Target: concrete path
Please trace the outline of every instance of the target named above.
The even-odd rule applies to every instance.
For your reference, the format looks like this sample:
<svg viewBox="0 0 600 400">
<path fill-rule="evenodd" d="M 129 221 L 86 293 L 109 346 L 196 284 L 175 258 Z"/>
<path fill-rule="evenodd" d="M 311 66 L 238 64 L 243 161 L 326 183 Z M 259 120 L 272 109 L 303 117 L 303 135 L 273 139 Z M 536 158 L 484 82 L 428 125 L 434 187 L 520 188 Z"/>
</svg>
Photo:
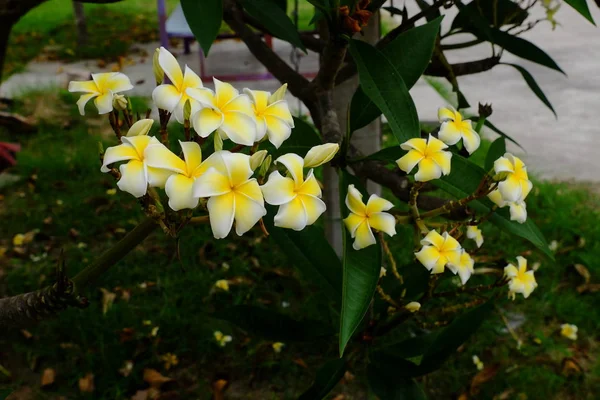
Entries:
<svg viewBox="0 0 600 400">
<path fill-rule="evenodd" d="M 600 109 L 600 76 L 598 72 L 600 56 L 600 29 L 593 26 L 564 4 L 557 17 L 562 26 L 553 31 L 547 23 L 524 36 L 543 49 L 563 68 L 567 76 L 505 53 L 502 61 L 520 64 L 531 72 L 554 106 L 558 115 L 558 119 L 533 95 L 517 71 L 507 66 L 499 66 L 485 73 L 459 78 L 461 88 L 473 106 L 481 102 L 492 102 L 494 113 L 491 119 L 497 126 L 518 141 L 528 152 L 522 156 L 539 177 L 563 180 L 570 179 L 600 182 L 600 158 L 597 154 L 600 149 L 600 129 L 595 118 Z M 65 86 L 70 79 L 82 79 L 91 71 L 110 70 L 111 65 L 99 69 L 95 60 L 65 65 L 58 63 L 31 63 L 25 72 L 14 75 L 1 86 L 0 93 L 4 96 L 13 96 L 29 89 L 52 86 Z M 214 45 L 207 63 L 206 75 L 267 72 L 251 55 L 241 42 L 229 40 Z M 132 56 L 123 69 L 137 87 L 130 93 L 149 97 L 154 86 L 151 66 L 151 55 L 157 43 L 139 46 L 144 54 Z M 443 105 L 443 100 L 424 82 L 420 81 L 411 91 L 422 120 L 435 120 L 438 106 Z M 448 55 L 451 62 L 480 59 L 490 55 L 490 45 L 482 45 L 468 51 L 455 51 Z M 189 55 L 184 55 L 181 48 L 173 50 L 181 64 L 187 64 L 197 72 L 199 71 L 199 58 L 196 44 Z M 235 82 L 234 86 L 274 91 L 280 84 L 274 80 L 249 82 Z M 303 57 L 300 63 L 300 71 L 308 73 L 318 70 L 317 56 L 312 53 Z M 275 40 L 275 51 L 288 61 L 291 49 L 286 43 Z M 600 10 L 590 1 L 594 17 L 600 24 Z M 298 102 L 290 97 L 292 108 L 297 111 Z M 522 153 L 516 146 L 511 146 L 511 152 Z M 444 24 L 448 26 L 452 19 L 451 15 Z"/>
</svg>

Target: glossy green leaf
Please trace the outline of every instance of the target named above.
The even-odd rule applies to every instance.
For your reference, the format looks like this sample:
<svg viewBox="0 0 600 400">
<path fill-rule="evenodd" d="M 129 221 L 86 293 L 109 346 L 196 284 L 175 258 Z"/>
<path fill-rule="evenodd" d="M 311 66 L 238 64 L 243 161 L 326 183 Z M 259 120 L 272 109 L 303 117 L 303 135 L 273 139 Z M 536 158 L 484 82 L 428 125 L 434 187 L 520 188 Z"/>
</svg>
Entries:
<svg viewBox="0 0 600 400">
<path fill-rule="evenodd" d="M 346 368 L 346 364 L 344 359 L 341 358 L 328 361 L 316 372 L 315 380 L 311 387 L 298 398 L 298 400 L 321 400 L 333 389 L 344 375 Z"/>
<path fill-rule="evenodd" d="M 360 250 L 355 250 L 352 246 L 353 240 L 342 222 L 343 236 L 343 271 L 342 304 L 340 320 L 340 338 L 339 346 L 340 356 L 343 355 L 346 345 L 359 326 L 368 309 L 374 294 L 379 277 L 381 266 L 381 248 L 378 240 L 375 244 Z M 343 218 L 349 214 L 344 202 L 347 192 L 348 184 L 354 184 L 357 189 L 361 191 L 365 202 L 368 198 L 368 194 L 364 191 L 356 178 L 343 170 L 340 174 L 340 200 Z"/>
<path fill-rule="evenodd" d="M 281 341 L 303 341 L 325 336 L 329 336 L 334 334 L 334 329 L 320 321 L 311 321 L 309 320 L 299 321 L 275 311 L 255 306 L 239 305 L 219 311 L 212 316 L 218 319 L 225 320 L 235 325 L 248 332 L 259 336 L 268 340 Z"/>
<path fill-rule="evenodd" d="M 271 1 L 267 0 L 243 0 L 242 5 L 249 15 L 257 19 L 270 33 L 279 38 L 290 43 L 294 46 L 306 52 L 306 48 L 302 42 L 298 31 L 294 24 L 288 16 L 278 5 Z"/>
<path fill-rule="evenodd" d="M 223 12 L 222 5 L 222 0 L 181 0 L 181 6 L 187 22 L 191 30 L 202 49 L 205 55 L 208 55 L 211 45 L 215 40 L 221 26 Z"/>
<path fill-rule="evenodd" d="M 587 0 L 565 0 L 565 3 L 569 4 L 569 5 L 577 11 L 590 22 L 595 25 L 595 23 L 589 9 L 587 4 Z"/>
<path fill-rule="evenodd" d="M 270 234 L 269 238 L 275 241 L 285 253 L 293 265 L 301 271 L 302 275 L 306 281 L 319 283 L 324 294 L 340 305 L 342 289 L 342 264 L 337 255 L 326 239 L 324 231 L 321 227 L 312 224 L 301 231 L 296 231 L 289 229 L 273 227 L 273 217 L 275 208 L 263 219 Z"/>
<path fill-rule="evenodd" d="M 425 394 L 419 384 L 413 379 L 399 376 L 395 374 L 395 368 L 390 369 L 374 364 L 369 364 L 367 371 L 367 377 L 370 389 L 379 399 L 386 400 L 427 400 Z"/>
<path fill-rule="evenodd" d="M 291 135 L 277 150 L 270 142 L 266 141 L 261 143 L 260 148 L 267 150 L 274 160 L 281 155 L 289 153 L 295 153 L 303 157 L 312 147 L 323 144 L 321 137 L 312 125 L 302 119 L 293 116 L 295 126 L 292 130 Z"/>
<path fill-rule="evenodd" d="M 449 193 L 458 199 L 466 197 L 476 190 L 485 173 L 483 169 L 457 154 L 454 154 L 452 158 L 452 169 L 451 174 L 440 179 L 431 182 L 441 189 Z M 522 224 L 515 221 L 511 221 L 507 208 L 503 208 L 493 213 L 489 219 L 490 222 L 507 232 L 523 238 L 529 241 L 551 259 L 555 259 L 554 258 L 543 235 L 532 220 L 529 217 L 526 222 Z M 480 214 L 486 214 L 490 212 L 493 205 L 487 198 L 469 202 L 468 206 Z"/>
<path fill-rule="evenodd" d="M 508 135 L 499 129 L 494 125 L 487 119 L 484 123 L 484 127 L 485 126 L 501 136 L 517 145 L 518 146 L 525 151 L 525 150 L 518 142 Z"/>
<path fill-rule="evenodd" d="M 467 11 L 462 10 L 457 14 L 452 23 L 451 29 L 462 29 L 469 30 L 472 24 L 469 15 L 469 11 L 477 15 L 484 20 L 491 26 L 501 26 L 509 24 L 520 24 L 528 17 L 529 13 L 514 2 L 510 0 L 481 1 L 475 0 L 466 5 Z"/>
<path fill-rule="evenodd" d="M 408 90 L 414 85 L 425 70 L 430 61 L 442 18 L 440 17 L 428 23 L 411 29 L 401 34 L 380 51 L 396 68 Z M 381 115 L 381 111 L 378 107 L 363 90 L 362 82 L 351 100 L 350 125 L 352 131 L 362 128 Z"/>
<path fill-rule="evenodd" d="M 432 344 L 428 348 L 424 355 L 420 365 L 421 373 L 427 373 L 436 369 L 451 356 L 455 353 L 459 346 L 468 340 L 479 328 L 485 319 L 492 313 L 494 305 L 493 300 L 489 300 L 484 303 L 463 313 L 454 319 L 451 324 L 444 328 L 436 337 Z"/>
<path fill-rule="evenodd" d="M 474 12 L 457 1 L 457 6 L 465 13 L 471 22 L 470 31 L 477 37 L 483 40 L 489 41 L 500 46 L 512 54 L 555 70 L 564 74 L 564 72 L 548 54 L 532 43 L 522 38 L 511 34 L 494 27 L 489 26 L 487 21 L 478 14 Z"/>
<path fill-rule="evenodd" d="M 392 146 L 380 150 L 365 157 L 357 160 L 352 160 L 355 161 L 371 160 L 384 161 L 389 163 L 393 163 L 400 158 L 406 154 L 406 151 L 401 149 L 399 146 Z"/>
<path fill-rule="evenodd" d="M 491 145 L 486 156 L 485 165 L 485 171 L 490 171 L 493 167 L 496 160 L 501 157 L 506 153 L 506 141 L 504 137 L 500 137 L 495 140 Z"/>
<path fill-rule="evenodd" d="M 507 63 L 503 63 L 500 65 L 506 65 L 511 66 L 518 70 L 521 74 L 529 87 L 534 93 L 553 113 L 556 118 L 556 113 L 553 107 L 537 83 L 532 75 L 524 68 L 518 65 Z"/>
</svg>

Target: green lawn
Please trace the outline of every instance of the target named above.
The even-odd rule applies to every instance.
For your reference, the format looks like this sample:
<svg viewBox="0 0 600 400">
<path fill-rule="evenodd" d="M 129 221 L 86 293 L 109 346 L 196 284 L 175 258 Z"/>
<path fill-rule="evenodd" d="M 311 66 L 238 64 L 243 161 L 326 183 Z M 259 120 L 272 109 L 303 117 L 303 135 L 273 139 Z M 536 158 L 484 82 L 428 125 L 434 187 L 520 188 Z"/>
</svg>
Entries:
<svg viewBox="0 0 600 400">
<path fill-rule="evenodd" d="M 311 383 L 311 370 L 336 355 L 337 343 L 319 340 L 287 344 L 279 355 L 270 348 L 273 342 L 245 332 L 215 318 L 223 308 L 239 304 L 258 305 L 293 316 L 327 321 L 320 311 L 330 306 L 316 286 L 302 278 L 271 240 L 263 237 L 257 228 L 245 236 L 215 241 L 206 225 L 188 227 L 177 242 L 158 231 L 105 275 L 97 287 L 86 292 L 91 304 L 87 310 L 71 309 L 24 332 L 0 332 L 0 390 L 29 386 L 44 400 L 60 394 L 72 398 L 125 399 L 148 387 L 143 378 L 144 369 L 151 368 L 175 380 L 164 385 L 163 392 L 178 392 L 182 398 L 209 399 L 212 383 L 221 378 L 230 383 L 225 395 L 235 399 L 293 399 Z M 539 287 L 528 300 L 504 301 L 498 305 L 508 319 L 525 321 L 514 330 L 522 342 L 520 350 L 497 313 L 489 317 L 482 329 L 439 371 L 421 380 L 432 399 L 449 399 L 468 391 L 477 371 L 470 358 L 475 354 L 496 373 L 478 387 L 478 398 L 487 399 L 505 392 L 506 398 L 549 399 L 595 399 L 600 395 L 600 366 L 596 341 L 600 320 L 598 292 L 579 294 L 576 289 L 584 281 L 572 265 L 586 265 L 594 284 L 600 272 L 600 200 L 586 188 L 557 183 L 537 182 L 528 200 L 528 211 L 549 241 L 558 240 L 559 248 L 555 264 L 536 253 L 528 256 L 530 264 L 541 262 L 536 275 Z M 0 189 L 0 296 L 34 290 L 51 282 L 55 260 L 64 248 L 69 272 L 73 275 L 143 218 L 136 201 L 127 193 L 110 194 L 115 186 L 111 176 L 99 173 L 98 140 L 106 146 L 116 143 L 104 119 L 92 117 L 85 120 L 77 114 L 72 94 L 33 93 L 21 100 L 20 111 L 25 115 L 44 108 L 45 115 L 36 134 L 18 136 L 24 147 L 17 166 L 9 172 L 22 178 L 18 183 Z M 485 250 L 479 256 L 513 257 L 531 246 L 485 225 Z M 366 399 L 361 363 L 350 362 L 350 370 L 357 378 L 343 381 L 333 390 L 349 399 Z M 391 244 L 400 265 L 411 259 L 412 237 L 411 228 L 401 227 Z M 574 343 L 558 335 L 559 325 L 567 321 L 579 326 L 579 339 Z M 95 393 L 88 395 L 79 394 L 78 380 L 90 372 L 95 376 Z M 233 341 L 223 349 L 217 346 L 212 335 L 216 329 L 233 336 Z M 56 372 L 55 383 L 42 389 L 38 386 L 44 369 L 51 368 Z M 116 294 L 114 304 L 103 313 L 103 289 Z M 215 281 L 228 278 L 232 286 L 228 293 L 214 289 Z M 22 246 L 13 246 L 14 236 L 29 233 L 33 240 Z M 162 357 L 169 353 L 176 355 L 179 364 L 167 370 Z M 559 252 L 575 244 L 585 237 L 585 248 Z M 120 371 L 128 360 L 134 365 L 126 378 Z M 2 132 L 0 140 L 16 140 L 11 132 Z M 144 100 L 138 99 L 136 109 L 145 110 Z M 423 315 L 436 312 L 435 308 L 424 308 Z M 571 366 L 569 377 L 563 365 Z"/>
</svg>

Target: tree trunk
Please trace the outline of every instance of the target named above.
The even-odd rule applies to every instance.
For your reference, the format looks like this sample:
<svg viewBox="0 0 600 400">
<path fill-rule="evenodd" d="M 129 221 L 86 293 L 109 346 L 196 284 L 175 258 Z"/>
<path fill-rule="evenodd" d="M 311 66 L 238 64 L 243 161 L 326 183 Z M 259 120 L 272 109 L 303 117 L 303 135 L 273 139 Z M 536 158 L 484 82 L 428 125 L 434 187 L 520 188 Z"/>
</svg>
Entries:
<svg viewBox="0 0 600 400">
<path fill-rule="evenodd" d="M 3 71 L 4 67 L 5 59 L 6 54 L 11 30 L 14 23 L 4 18 L 0 18 L 0 84 L 2 81 Z"/>
<path fill-rule="evenodd" d="M 84 10 L 84 4 L 77 1 L 73 1 L 74 14 L 77 32 L 77 48 L 80 53 L 81 51 L 88 41 L 88 35 L 87 31 L 86 20 Z"/>
</svg>

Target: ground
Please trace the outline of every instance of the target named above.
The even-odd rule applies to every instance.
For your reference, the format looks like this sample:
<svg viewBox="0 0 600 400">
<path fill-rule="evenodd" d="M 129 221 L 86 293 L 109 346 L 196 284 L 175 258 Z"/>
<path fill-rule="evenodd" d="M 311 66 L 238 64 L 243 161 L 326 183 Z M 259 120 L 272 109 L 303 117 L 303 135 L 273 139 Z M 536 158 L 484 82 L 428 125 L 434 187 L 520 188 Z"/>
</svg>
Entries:
<svg viewBox="0 0 600 400">
<path fill-rule="evenodd" d="M 323 319 L 319 311 L 328 305 L 322 294 L 291 267 L 282 252 L 257 229 L 240 238 L 214 241 L 207 226 L 196 226 L 184 232 L 177 242 L 158 231 L 101 279 L 97 288 L 87 291 L 92 306 L 85 310 L 68 310 L 54 319 L 20 332 L 5 332 L 0 340 L 0 389 L 28 388 L 41 398 L 128 398 L 148 388 L 153 376 L 144 378 L 144 370 L 152 369 L 171 379 L 160 387 L 165 398 L 208 398 L 219 378 L 228 382 L 225 398 L 292 399 L 311 384 L 311 371 L 336 354 L 336 341 L 287 342 L 280 354 L 272 350 L 273 341 L 240 330 L 218 319 L 219 311 L 236 304 L 258 305 L 296 317 Z M 471 391 L 480 393 L 472 398 L 498 398 L 559 399 L 595 399 L 600 391 L 600 369 L 596 339 L 599 322 L 597 285 L 579 294 L 587 270 L 593 283 L 597 282 L 600 229 L 599 200 L 584 187 L 536 181 L 527 209 L 548 239 L 558 241 L 556 264 L 534 252 L 528 256 L 531 264 L 540 263 L 536 275 L 540 286 L 528 300 L 503 301 L 474 338 L 468 341 L 443 369 L 421 380 L 432 399 L 445 399 Z M 93 117 L 85 120 L 77 114 L 72 94 L 34 93 L 19 100 L 19 110 L 28 115 L 41 110 L 38 132 L 22 138 L 24 147 L 17 166 L 9 172 L 21 180 L 0 190 L 0 246 L 4 253 L 0 261 L 0 295 L 10 295 L 36 289 L 50 282 L 59 251 L 64 248 L 69 272 L 73 274 L 134 226 L 142 218 L 135 200 L 127 193 L 115 192 L 112 177 L 99 173 L 98 140 L 109 146 L 115 142 L 104 118 Z M 530 249 L 526 244 L 486 226 L 484 232 L 487 250 L 479 255 L 503 260 Z M 361 379 L 362 365 L 350 362 L 350 374 L 334 389 L 334 394 L 344 394 L 346 399 L 365 399 L 366 383 Z M 410 259 L 410 231 L 401 231 L 391 245 L 400 265 Z M 579 338 L 574 342 L 558 335 L 560 324 L 567 322 L 579 326 Z M 234 336 L 232 342 L 221 349 L 214 340 L 215 329 Z M 477 354 L 485 365 L 484 375 L 478 374 L 471 357 Z M 229 293 L 216 289 L 213 283 L 226 278 L 231 286 Z M 40 387 L 47 368 L 55 372 L 53 383 Z M 94 394 L 81 393 L 80 386 L 89 387 L 89 374 L 93 374 Z M 167 367 L 164 356 L 175 354 L 179 363 Z M 16 234 L 26 234 L 24 244 L 15 245 Z M 136 108 L 145 109 L 144 100 L 136 99 Z M 516 336 L 508 333 L 502 315 Z M 15 138 L 7 131 L 0 139 Z M 584 238 L 585 247 L 576 247 Z M 515 338 L 523 341 L 520 350 Z"/>
</svg>

